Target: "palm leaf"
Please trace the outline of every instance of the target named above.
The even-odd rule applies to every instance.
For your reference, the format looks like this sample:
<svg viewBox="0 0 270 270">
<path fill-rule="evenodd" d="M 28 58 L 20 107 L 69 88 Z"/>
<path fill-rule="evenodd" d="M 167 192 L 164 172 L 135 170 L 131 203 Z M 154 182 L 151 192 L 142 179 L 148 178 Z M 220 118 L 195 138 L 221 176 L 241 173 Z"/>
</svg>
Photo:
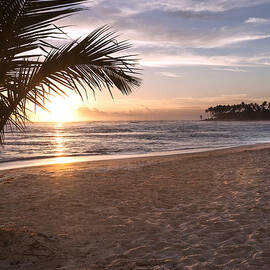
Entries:
<svg viewBox="0 0 270 270">
<path fill-rule="evenodd" d="M 89 89 L 95 94 L 96 90 L 108 89 L 113 98 L 112 89 L 116 88 L 120 90 L 122 94 L 130 94 L 133 88 L 140 85 L 140 79 L 137 77 L 140 71 L 137 67 L 137 60 L 135 56 L 121 54 L 132 46 L 126 41 L 116 42 L 118 36 L 106 26 L 96 30 L 84 38 L 72 41 L 58 47 L 51 44 L 48 39 L 64 34 L 62 28 L 54 25 L 55 21 L 80 10 L 78 4 L 85 0 L 9 0 L 0 2 L 0 112 L 0 143 L 3 142 L 4 131 L 7 126 L 23 129 L 25 121 L 27 121 L 27 104 L 31 103 L 46 110 L 45 101 L 49 99 L 51 94 L 66 95 L 67 90 L 72 90 L 79 94 L 82 98 L 88 95 Z M 42 52 L 34 53 L 36 48 L 41 48 Z"/>
<path fill-rule="evenodd" d="M 2 79 L 8 72 L 12 72 L 16 69 L 18 62 L 13 58 L 17 55 L 25 53 L 35 49 L 39 47 L 38 41 L 42 39 L 51 37 L 61 33 L 51 24 L 55 21 L 80 10 L 79 8 L 75 8 L 79 3 L 86 2 L 83 0 L 6 0 L 0 2 L 0 39 L 1 43 L 0 50 L 1 67 L 0 72 L 0 84 Z"/>
</svg>

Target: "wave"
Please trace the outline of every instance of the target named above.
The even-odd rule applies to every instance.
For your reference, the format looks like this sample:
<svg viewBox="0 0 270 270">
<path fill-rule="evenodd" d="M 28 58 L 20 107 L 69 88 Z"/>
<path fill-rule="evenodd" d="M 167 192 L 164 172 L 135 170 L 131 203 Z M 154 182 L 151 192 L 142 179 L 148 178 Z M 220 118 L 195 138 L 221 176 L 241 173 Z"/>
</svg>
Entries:
<svg viewBox="0 0 270 270">
<path fill-rule="evenodd" d="M 133 154 L 174 151 L 187 151 L 197 149 L 234 146 L 252 143 L 265 142 L 270 141 L 270 127 L 269 123 L 263 122 L 241 123 L 237 122 L 231 123 L 216 122 L 180 121 L 132 121 L 128 122 L 121 122 L 71 123 L 65 124 L 60 128 L 56 128 L 55 124 L 38 124 L 30 125 L 25 133 L 6 133 L 6 144 L 4 148 L 0 149 L 0 163 L 17 161 L 53 158 L 62 157 L 73 157 L 88 156 Z"/>
<path fill-rule="evenodd" d="M 42 160 L 50 159 L 63 158 L 72 158 L 83 157 L 104 156 L 114 155 L 118 154 L 122 155 L 143 154 L 152 153 L 150 154 L 157 153 L 166 153 L 178 151 L 180 152 L 183 151 L 191 151 L 196 150 L 213 149 L 222 148 L 225 146 L 217 145 L 213 145 L 211 146 L 203 146 L 197 147 L 187 146 L 189 147 L 176 148 L 172 150 L 154 151 L 149 149 L 135 148 L 124 149 L 120 149 L 113 151 L 109 151 L 109 149 L 105 149 L 97 151 L 88 151 L 78 154 L 74 154 L 52 155 L 37 155 L 29 157 L 8 158 L 4 160 L 0 160 L 0 164 L 8 163 L 13 162 L 27 161 Z M 226 147 L 235 146 L 239 146 L 237 145 L 229 145 Z"/>
<path fill-rule="evenodd" d="M 93 153 L 93 155 L 87 154 L 83 154 L 65 155 L 50 155 L 44 156 L 39 155 L 30 157 L 26 157 L 12 158 L 5 160 L 0 160 L 0 164 L 14 162 L 23 161 L 40 160 L 56 158 L 65 158 L 80 157 L 95 156 L 97 155 Z M 101 154 L 99 155 L 103 155 L 105 154 Z"/>
</svg>

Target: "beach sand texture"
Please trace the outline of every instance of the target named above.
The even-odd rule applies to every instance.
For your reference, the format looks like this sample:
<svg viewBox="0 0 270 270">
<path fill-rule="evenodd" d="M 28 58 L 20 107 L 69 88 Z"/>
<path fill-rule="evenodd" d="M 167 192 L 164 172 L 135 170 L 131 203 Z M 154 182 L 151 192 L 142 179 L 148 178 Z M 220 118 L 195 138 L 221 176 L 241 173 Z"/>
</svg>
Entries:
<svg viewBox="0 0 270 270">
<path fill-rule="evenodd" d="M 0 269 L 39 269 L 84 270 L 111 269 L 115 270 L 150 269 L 156 270 L 175 269 L 270 269 L 270 144 L 243 147 L 192 154 L 166 156 L 52 165 L 40 167 L 25 168 L 0 172 Z"/>
</svg>

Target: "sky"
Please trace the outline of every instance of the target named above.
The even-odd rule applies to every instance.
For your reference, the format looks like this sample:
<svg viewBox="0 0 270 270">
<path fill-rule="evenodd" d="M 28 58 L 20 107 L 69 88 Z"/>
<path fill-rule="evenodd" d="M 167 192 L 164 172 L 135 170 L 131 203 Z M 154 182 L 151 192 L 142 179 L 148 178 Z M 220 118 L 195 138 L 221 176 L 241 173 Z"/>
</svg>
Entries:
<svg viewBox="0 0 270 270">
<path fill-rule="evenodd" d="M 52 98 L 52 102 L 49 106 L 51 113 L 39 112 L 32 119 L 38 121 L 142 120 L 198 119 L 207 107 L 219 104 L 237 103 L 243 101 L 260 103 L 264 100 L 270 101 L 270 0 L 128 0 L 95 0 L 86 2 L 87 10 L 78 13 L 61 23 L 72 25 L 67 31 L 70 36 L 74 38 L 84 35 L 98 27 L 108 24 L 120 34 L 119 40 L 129 40 L 133 45 L 131 52 L 139 55 L 143 81 L 141 87 L 135 89 L 131 95 L 123 96 L 115 90 L 113 101 L 106 91 L 97 94 L 95 98 L 90 96 L 88 101 L 82 102 L 79 97 L 72 94 L 66 99 Z"/>
</svg>

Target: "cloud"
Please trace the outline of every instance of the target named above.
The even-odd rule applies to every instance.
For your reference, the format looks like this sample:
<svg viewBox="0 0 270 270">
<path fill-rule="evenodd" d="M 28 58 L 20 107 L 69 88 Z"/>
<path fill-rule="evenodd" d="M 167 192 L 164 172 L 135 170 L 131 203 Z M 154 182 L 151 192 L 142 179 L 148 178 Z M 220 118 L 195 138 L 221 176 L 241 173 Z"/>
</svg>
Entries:
<svg viewBox="0 0 270 270">
<path fill-rule="evenodd" d="M 270 34 L 257 34 L 245 29 L 241 28 L 225 28 L 225 27 L 218 29 L 204 31 L 201 33 L 192 33 L 192 31 L 187 31 L 180 29 L 176 30 L 164 29 L 163 30 L 161 25 L 161 31 L 157 32 L 149 27 L 144 27 L 144 31 L 139 33 L 137 37 L 140 41 L 140 45 L 156 45 L 160 47 L 163 46 L 163 48 L 170 46 L 181 48 L 199 48 L 203 49 L 228 47 L 232 45 L 251 41 L 262 40 L 270 38 Z M 140 27 L 138 25 L 138 33 Z M 149 40 L 149 36 L 151 36 L 151 40 Z"/>
<path fill-rule="evenodd" d="M 179 106 L 193 107 L 198 107 L 203 108 L 207 107 L 211 105 L 220 104 L 224 104 L 237 103 L 243 101 L 255 100 L 249 97 L 248 96 L 248 95 L 244 93 L 237 93 L 235 94 L 231 94 L 215 96 L 198 97 L 196 98 L 192 97 L 176 98 L 174 102 L 176 104 Z"/>
<path fill-rule="evenodd" d="M 270 63 L 270 56 L 269 52 L 261 52 L 256 54 L 251 50 L 249 54 L 243 53 L 239 54 L 239 50 L 237 50 L 235 54 L 232 52 L 228 51 L 225 53 L 218 51 L 210 50 L 206 50 L 208 51 L 196 49 L 198 50 L 182 48 L 175 43 L 162 43 L 149 42 L 147 43 L 142 43 L 136 44 L 136 51 L 140 56 L 141 60 L 140 62 L 142 66 L 147 67 L 161 67 L 194 66 L 202 66 L 227 67 L 234 68 L 234 71 L 243 71 L 243 67 L 269 67 Z M 241 70 L 239 69 L 241 66 Z"/>
<path fill-rule="evenodd" d="M 194 119 L 199 119 L 199 115 L 204 111 L 196 108 L 186 109 L 151 109 L 147 107 L 142 109 L 132 110 L 117 112 L 107 112 L 96 109 L 91 109 L 87 107 L 82 107 L 77 109 L 76 113 L 76 117 L 82 121 L 130 121 L 135 120 L 139 121 L 152 120 L 171 120 Z"/>
<path fill-rule="evenodd" d="M 222 47 L 238 43 L 243 42 L 249 41 L 260 40 L 270 38 L 270 35 L 262 35 L 246 34 L 240 35 L 242 34 L 239 35 L 222 37 L 218 37 L 211 40 L 207 42 L 197 42 L 198 44 L 197 46 L 199 47 L 209 48 Z M 194 46 L 195 47 L 196 47 L 196 45 Z"/>
<path fill-rule="evenodd" d="M 158 72 L 158 74 L 159 74 L 166 77 L 173 78 L 178 78 L 183 77 L 183 74 L 179 74 L 171 72 L 167 72 L 166 71 L 162 72 Z"/>
<path fill-rule="evenodd" d="M 196 54 L 188 53 L 184 53 L 182 54 L 175 55 L 163 54 L 152 54 L 146 55 L 141 62 L 142 65 L 148 67 L 166 67 L 189 66 L 211 66 L 234 67 L 241 67 L 262 66 L 270 66 L 270 56 L 254 57 L 243 57 L 231 55 L 229 57 L 225 55 L 226 56 L 205 56 Z"/>
<path fill-rule="evenodd" d="M 260 18 L 251 17 L 249 18 L 245 21 L 245 23 L 250 24 L 270 24 L 270 19 Z"/>
<path fill-rule="evenodd" d="M 269 3 L 268 2 L 267 0 L 256 0 L 252 1 L 248 0 L 237 0 L 239 1 L 231 0 L 200 0 L 202 1 L 194 0 L 181 0 L 183 1 L 175 0 L 164 1 L 160 0 L 153 0 L 151 1 L 147 1 L 147 5 L 152 6 L 150 5 L 154 5 L 160 8 L 175 10 L 175 9 L 182 10 L 188 10 L 196 12 L 210 11 L 211 12 L 222 12 L 226 10 L 230 10 L 236 8 L 246 7 L 250 7 L 258 5 L 265 3 Z"/>
<path fill-rule="evenodd" d="M 135 42 L 147 43 L 151 42 L 166 44 L 173 43 L 180 47 L 193 48 L 212 48 L 227 47 L 236 44 L 246 42 L 266 39 L 270 37 L 270 33 L 261 33 L 254 29 L 250 29 L 245 26 L 229 27 L 225 26 L 217 27 L 211 27 L 199 21 L 195 24 L 189 27 L 174 20 L 172 20 L 170 14 L 160 14 L 153 11 L 154 14 L 144 13 L 122 17 L 117 17 L 111 22 L 104 21 L 104 18 L 99 24 L 97 18 L 89 18 L 84 21 L 89 25 L 104 25 L 106 22 L 113 25 L 116 30 L 117 28 L 120 32 L 125 33 L 125 36 Z M 74 29 L 70 32 L 72 36 L 81 35 L 87 32 L 82 25 L 80 29 Z M 179 27 L 174 26 L 178 23 Z M 102 18 L 108 17 L 103 15 Z M 110 13 L 110 18 L 113 17 Z"/>
<path fill-rule="evenodd" d="M 113 0 L 109 1 L 105 0 L 94 0 L 96 1 L 91 1 L 88 5 L 92 7 L 103 6 L 105 5 L 110 6 L 121 6 L 125 7 L 130 6 L 139 10 L 150 10 L 154 9 L 169 10 L 193 11 L 194 12 L 206 12 L 204 11 L 213 12 L 221 12 L 237 8 L 246 7 L 253 7 L 270 2 L 267 0 L 207 0 L 180 0 L 182 1 L 176 0 L 146 0 L 148 1 L 142 0 L 131 0 L 127 1 L 123 0 Z"/>
<path fill-rule="evenodd" d="M 123 105 L 127 105 L 116 111 L 106 110 L 100 110 L 96 108 L 84 107 L 80 107 L 75 111 L 76 117 L 79 121 L 121 121 L 144 120 L 176 120 L 199 119 L 199 116 L 204 113 L 204 110 L 209 107 L 219 104 L 235 104 L 243 101 L 247 103 L 254 102 L 260 103 L 268 98 L 257 98 L 251 97 L 244 93 L 235 93 L 237 94 L 215 96 L 195 97 L 185 97 L 173 98 L 164 100 L 156 99 L 143 100 L 134 98 L 117 100 L 116 102 Z M 130 104 L 134 104 L 132 109 L 123 109 L 130 107 Z"/>
<path fill-rule="evenodd" d="M 144 67 L 210 66 L 219 67 L 225 71 L 238 72 L 244 72 L 242 67 L 259 66 L 269 66 L 270 60 L 269 56 L 263 56 L 263 52 L 267 53 L 268 49 L 265 45 L 270 37 L 270 31 L 261 25 L 269 19 L 252 17 L 249 15 L 263 13 L 266 8 L 261 4 L 270 5 L 269 0 L 187 0 L 151 0 L 147 1 L 141 0 L 112 0 L 108 1 L 102 0 L 95 0 L 87 4 L 91 7 L 87 12 L 79 14 L 76 21 L 80 21 L 80 29 L 73 29 L 76 36 L 88 30 L 107 23 L 119 32 L 124 34 L 122 39 L 129 39 L 135 45 L 131 53 L 138 53 Z M 159 74 L 169 78 L 177 78 L 180 74 L 174 73 L 163 73 Z M 236 20 L 231 23 L 231 18 Z"/>
<path fill-rule="evenodd" d="M 235 26 L 230 25 L 230 19 L 224 15 L 217 15 L 209 14 L 209 11 L 224 10 L 234 8 L 255 6 L 266 1 L 232 0 L 204 0 L 200 1 L 196 0 L 175 0 L 167 1 L 155 0 L 143 1 L 139 0 L 133 1 L 113 0 L 111 1 L 94 1 L 94 7 L 87 12 L 80 14 L 80 29 L 74 29 L 72 32 L 78 35 L 88 31 L 85 29 L 94 28 L 107 23 L 111 25 L 120 32 L 125 33 L 125 37 L 134 41 L 149 42 L 174 42 L 183 47 L 196 48 L 215 48 L 228 46 L 243 42 L 266 39 L 270 37 L 269 32 L 265 33 L 254 29 L 250 29 L 247 24 L 242 25 L 242 20 Z M 198 12 L 202 10 L 207 12 Z"/>
<path fill-rule="evenodd" d="M 225 67 L 223 68 L 215 68 L 214 70 L 218 71 L 222 71 L 235 72 L 245 72 L 243 73 L 249 72 L 248 70 L 239 68 L 238 67 L 234 67 L 228 68 L 229 67 Z"/>
<path fill-rule="evenodd" d="M 235 104 L 240 103 L 243 101 L 247 103 L 254 102 L 260 103 L 265 100 L 267 100 L 270 98 L 262 97 L 258 98 L 256 97 L 252 97 L 244 93 L 234 93 L 236 94 L 231 94 L 215 96 L 195 97 L 190 97 L 174 98 L 176 99 L 170 101 L 171 103 L 171 107 L 173 108 L 178 107 L 182 109 L 180 110 L 193 110 L 197 109 L 198 110 L 204 110 L 210 106 L 213 106 L 219 104 Z"/>
</svg>

